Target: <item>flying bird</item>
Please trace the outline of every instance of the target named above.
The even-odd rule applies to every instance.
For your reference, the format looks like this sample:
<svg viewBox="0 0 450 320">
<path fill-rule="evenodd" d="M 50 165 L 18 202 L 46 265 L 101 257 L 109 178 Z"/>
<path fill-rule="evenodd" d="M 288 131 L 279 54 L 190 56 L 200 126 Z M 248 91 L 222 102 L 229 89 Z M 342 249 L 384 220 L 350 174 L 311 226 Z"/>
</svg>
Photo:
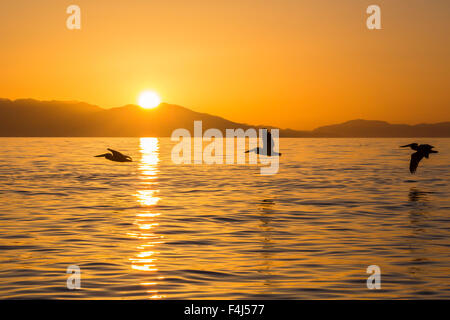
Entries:
<svg viewBox="0 0 450 320">
<path fill-rule="evenodd" d="M 410 170 L 411 174 L 415 173 L 419 164 L 419 163 L 424 157 L 428 159 L 430 154 L 433 153 L 438 153 L 438 151 L 432 150 L 435 147 L 428 144 L 423 144 L 414 143 L 406 145 L 400 147 L 410 147 L 411 149 L 416 151 L 415 153 L 411 154 L 410 166 Z"/>
<path fill-rule="evenodd" d="M 107 153 L 95 156 L 96 157 L 104 157 L 109 160 L 117 162 L 132 162 L 132 158 L 129 156 L 125 155 L 120 152 L 116 151 L 112 149 L 108 148 L 107 150 L 108 150 L 112 153 Z"/>
<path fill-rule="evenodd" d="M 273 150 L 274 146 L 274 141 L 271 134 L 270 130 L 267 130 L 266 139 L 263 140 L 263 146 L 262 148 L 258 147 L 246 151 L 245 153 L 255 152 L 257 154 L 269 156 L 281 156 L 281 153 L 276 152 Z"/>
</svg>

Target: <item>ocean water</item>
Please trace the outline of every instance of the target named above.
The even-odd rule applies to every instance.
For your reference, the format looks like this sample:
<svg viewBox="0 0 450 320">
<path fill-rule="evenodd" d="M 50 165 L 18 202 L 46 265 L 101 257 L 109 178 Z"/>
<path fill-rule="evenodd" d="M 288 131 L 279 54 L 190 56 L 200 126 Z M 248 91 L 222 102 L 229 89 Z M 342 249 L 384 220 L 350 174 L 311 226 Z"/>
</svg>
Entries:
<svg viewBox="0 0 450 320">
<path fill-rule="evenodd" d="M 450 139 L 280 139 L 281 156 L 278 175 L 260 176 L 259 165 L 176 165 L 171 160 L 171 150 L 175 143 L 166 138 L 0 138 L 0 298 L 98 299 L 347 299 L 450 298 Z M 415 176 L 408 172 L 410 150 L 400 149 L 399 145 L 414 142 L 434 144 L 439 152 L 422 161 Z M 107 146 L 133 156 L 133 163 L 116 163 L 92 156 L 104 152 Z M 381 290 L 368 290 L 366 268 L 375 264 L 381 269 Z M 77 265 L 81 270 L 81 289 L 67 290 L 67 267 Z"/>
</svg>

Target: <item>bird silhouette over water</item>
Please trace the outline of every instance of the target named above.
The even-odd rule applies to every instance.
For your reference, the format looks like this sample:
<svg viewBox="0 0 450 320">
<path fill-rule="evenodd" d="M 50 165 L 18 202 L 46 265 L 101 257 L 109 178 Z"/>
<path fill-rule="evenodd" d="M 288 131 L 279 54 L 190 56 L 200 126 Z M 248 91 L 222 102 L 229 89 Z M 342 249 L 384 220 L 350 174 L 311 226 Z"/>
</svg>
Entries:
<svg viewBox="0 0 450 320">
<path fill-rule="evenodd" d="M 281 153 L 276 152 L 273 150 L 274 146 L 274 141 L 271 134 L 270 130 L 267 130 L 266 139 L 263 140 L 263 146 L 262 148 L 258 147 L 246 151 L 245 153 L 255 152 L 256 154 L 270 156 L 281 156 Z"/>
<path fill-rule="evenodd" d="M 109 160 L 117 162 L 132 162 L 132 158 L 129 156 L 125 155 L 120 152 L 116 151 L 112 149 L 108 148 L 107 150 L 108 150 L 112 153 L 107 153 L 95 156 L 96 157 L 104 157 Z"/>
<path fill-rule="evenodd" d="M 435 147 L 428 144 L 423 144 L 414 143 L 406 145 L 400 147 L 410 147 L 411 149 L 416 151 L 415 153 L 411 154 L 410 166 L 410 170 L 411 174 L 415 173 L 419 164 L 419 163 L 424 157 L 428 159 L 430 154 L 433 153 L 438 153 L 438 151 L 432 150 Z"/>
</svg>

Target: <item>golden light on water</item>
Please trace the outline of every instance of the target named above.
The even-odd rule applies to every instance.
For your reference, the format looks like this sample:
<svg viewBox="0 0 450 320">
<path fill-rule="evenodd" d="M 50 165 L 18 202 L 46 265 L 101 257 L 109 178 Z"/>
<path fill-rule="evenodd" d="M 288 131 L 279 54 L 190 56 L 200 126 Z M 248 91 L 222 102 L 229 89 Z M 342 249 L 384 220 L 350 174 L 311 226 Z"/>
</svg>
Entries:
<svg viewBox="0 0 450 320">
<path fill-rule="evenodd" d="M 137 252 L 134 257 L 130 258 L 132 269 L 137 271 L 148 272 L 153 274 L 158 271 L 157 262 L 157 256 L 159 252 L 154 250 L 154 247 L 163 243 L 162 236 L 156 235 L 155 230 L 159 225 L 157 218 L 162 214 L 157 211 L 157 205 L 160 199 L 158 196 L 159 191 L 157 181 L 159 171 L 158 167 L 159 159 L 159 140 L 156 138 L 140 138 L 140 151 L 142 156 L 139 165 L 139 176 L 141 189 L 136 191 L 136 200 L 141 208 L 137 215 L 134 223 L 137 227 L 137 231 L 130 236 L 145 241 L 137 247 Z M 158 290 L 153 288 L 159 282 L 147 280 L 154 280 L 151 276 L 141 283 L 142 286 L 152 287 L 152 289 L 147 291 L 150 295 L 149 298 L 154 299 L 159 299 L 165 297 L 158 294 Z"/>
<path fill-rule="evenodd" d="M 159 200 L 159 198 L 155 196 L 154 196 L 157 190 L 139 190 L 138 192 L 137 190 L 138 201 L 141 205 L 145 206 L 149 206 L 156 205 Z"/>
</svg>

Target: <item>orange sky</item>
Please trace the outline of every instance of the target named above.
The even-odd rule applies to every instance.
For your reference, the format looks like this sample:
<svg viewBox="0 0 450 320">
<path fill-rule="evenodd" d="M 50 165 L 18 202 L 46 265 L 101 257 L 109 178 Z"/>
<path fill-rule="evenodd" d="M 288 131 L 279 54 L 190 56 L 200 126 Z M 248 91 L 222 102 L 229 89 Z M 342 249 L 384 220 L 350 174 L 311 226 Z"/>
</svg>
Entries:
<svg viewBox="0 0 450 320">
<path fill-rule="evenodd" d="M 106 107 L 114 107 L 136 102 L 140 92 L 146 89 L 157 91 L 166 102 L 182 105 L 197 111 L 219 115 L 234 121 L 304 129 L 359 118 L 409 123 L 450 121 L 450 0 L 421 1 L 417 0 L 372 1 L 358 0 L 225 0 L 171 0 L 46 0 L 34 1 L 16 0 L 0 2 L 0 97 L 13 99 L 22 98 L 80 100 Z M 366 9 L 369 4 L 380 4 L 383 30 L 366 30 Z M 66 30 L 66 9 L 72 3 L 81 7 L 82 30 Z"/>
</svg>

